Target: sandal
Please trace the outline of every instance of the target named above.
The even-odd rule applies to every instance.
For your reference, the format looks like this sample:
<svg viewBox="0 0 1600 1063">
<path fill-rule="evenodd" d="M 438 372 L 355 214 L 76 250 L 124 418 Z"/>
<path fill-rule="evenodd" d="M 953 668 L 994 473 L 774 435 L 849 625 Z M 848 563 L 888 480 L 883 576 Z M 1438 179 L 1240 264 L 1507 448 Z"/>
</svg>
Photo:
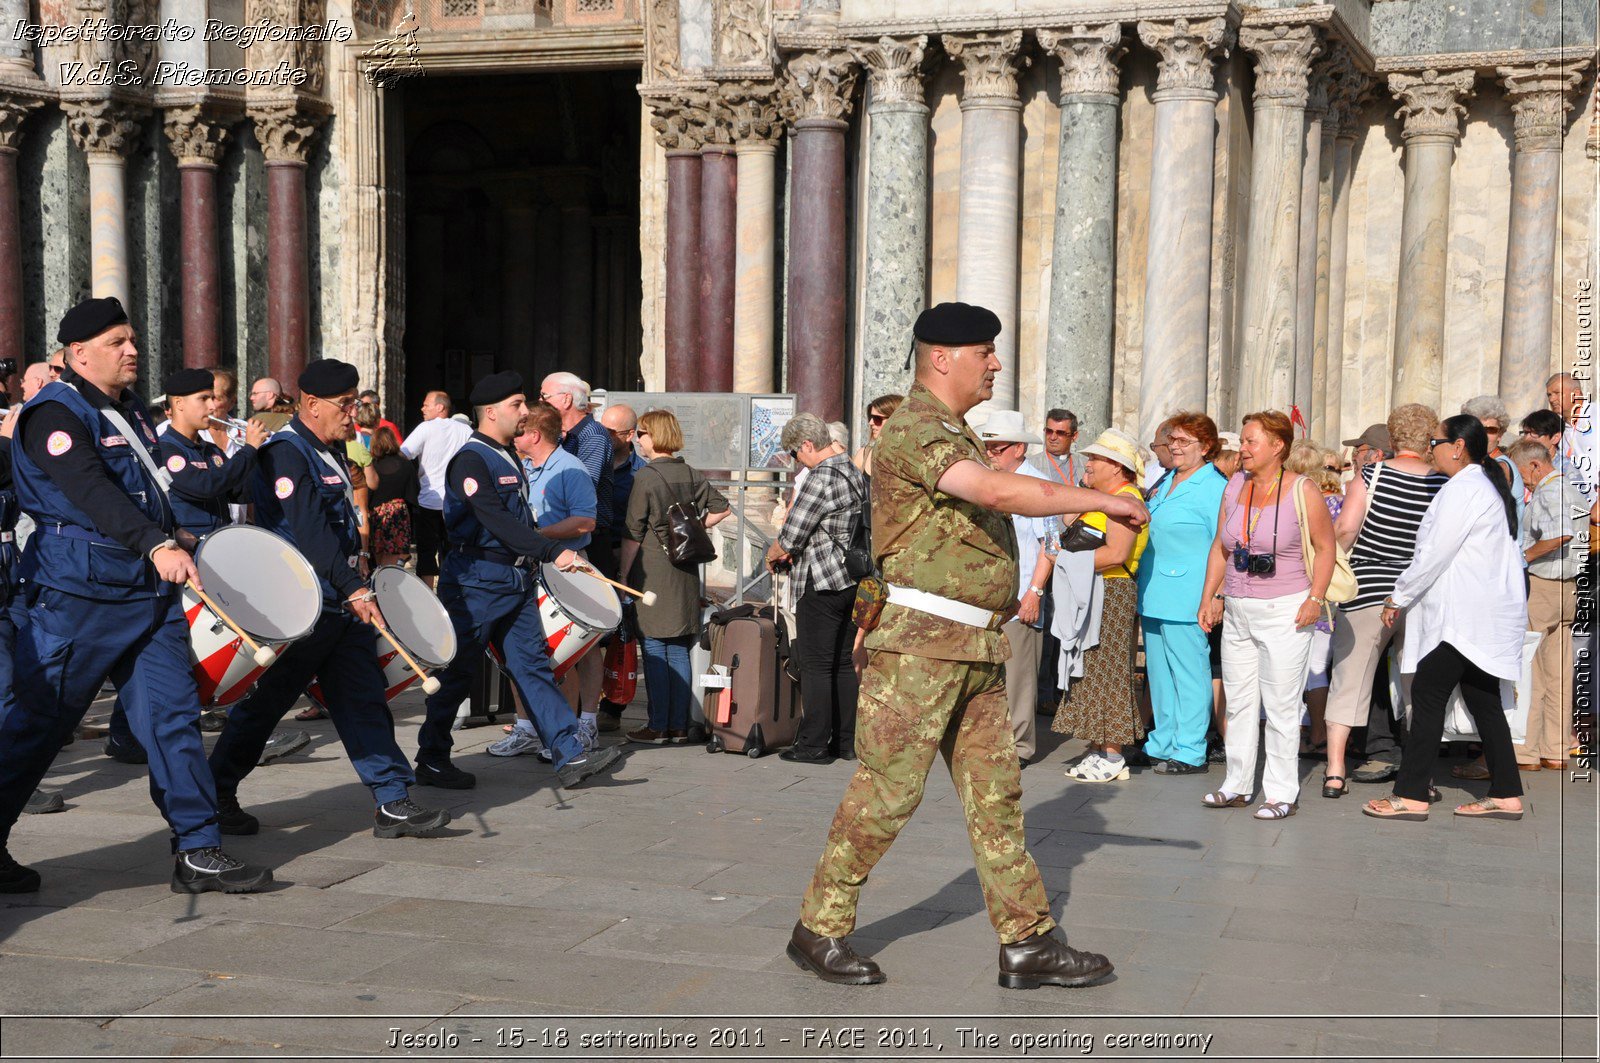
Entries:
<svg viewBox="0 0 1600 1063">
<path fill-rule="evenodd" d="M 1486 797 L 1455 808 L 1454 815 L 1469 818 L 1484 818 L 1510 820 L 1521 820 L 1524 814 L 1524 810 L 1514 810 L 1506 808 L 1499 804 L 1498 800 L 1491 797 Z"/>
<path fill-rule="evenodd" d="M 1348 790 L 1348 783 L 1343 775 L 1325 775 L 1324 782 L 1321 791 L 1321 796 L 1325 798 L 1337 799 L 1343 796 Z M 1336 788 L 1330 784 L 1336 781 L 1343 785 Z"/>
<path fill-rule="evenodd" d="M 320 706 L 312 705 L 295 714 L 295 720 L 302 722 L 307 722 L 327 718 L 327 713 L 325 709 Z"/>
<path fill-rule="evenodd" d="M 1298 807 L 1298 802 L 1274 802 L 1270 801 L 1264 803 L 1252 816 L 1259 820 L 1276 820 L 1285 819 L 1296 814 Z"/>
<path fill-rule="evenodd" d="M 1405 806 L 1402 799 L 1395 795 L 1391 795 L 1385 798 L 1375 799 L 1362 808 L 1362 814 L 1376 818 L 1393 819 L 1415 822 L 1427 821 L 1429 814 L 1427 810 L 1414 810 Z"/>
<path fill-rule="evenodd" d="M 1232 794 L 1224 789 L 1204 794 L 1201 802 L 1205 807 L 1214 808 L 1246 807 L 1253 801 L 1253 794 Z"/>
<path fill-rule="evenodd" d="M 1472 781 L 1482 781 L 1487 780 L 1492 776 L 1486 765 L 1480 762 L 1475 762 L 1462 765 L 1458 765 L 1451 768 L 1450 773 L 1453 778 Z"/>
</svg>

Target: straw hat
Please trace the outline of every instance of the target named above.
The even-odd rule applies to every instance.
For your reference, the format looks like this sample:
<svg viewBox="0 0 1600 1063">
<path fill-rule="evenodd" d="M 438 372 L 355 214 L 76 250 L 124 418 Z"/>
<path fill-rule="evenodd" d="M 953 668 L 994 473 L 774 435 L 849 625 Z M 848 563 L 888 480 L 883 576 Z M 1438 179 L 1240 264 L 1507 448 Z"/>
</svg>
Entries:
<svg viewBox="0 0 1600 1063">
<path fill-rule="evenodd" d="M 1026 430 L 1023 415 L 1020 411 L 997 409 L 991 411 L 978 433 L 983 443 L 998 442 L 1019 443 L 1042 445 L 1042 438 Z"/>
<path fill-rule="evenodd" d="M 1089 446 L 1081 448 L 1078 453 L 1084 456 L 1094 455 L 1121 465 L 1132 473 L 1135 481 L 1142 479 L 1144 474 L 1144 463 L 1139 451 L 1139 447 L 1135 439 L 1123 431 L 1113 428 L 1108 428 Z"/>
</svg>

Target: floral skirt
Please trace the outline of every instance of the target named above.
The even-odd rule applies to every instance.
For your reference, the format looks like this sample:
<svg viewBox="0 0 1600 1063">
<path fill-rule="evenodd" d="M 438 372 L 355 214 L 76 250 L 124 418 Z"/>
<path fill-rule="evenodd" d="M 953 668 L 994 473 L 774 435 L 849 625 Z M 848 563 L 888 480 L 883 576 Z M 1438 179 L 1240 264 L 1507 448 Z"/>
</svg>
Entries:
<svg viewBox="0 0 1600 1063">
<path fill-rule="evenodd" d="M 398 555 L 404 556 L 410 552 L 412 535 L 409 511 L 405 501 L 397 498 L 382 503 L 372 511 L 372 551 L 375 556 Z"/>
<path fill-rule="evenodd" d="M 1134 668 L 1137 645 L 1137 592 L 1134 580 L 1121 578 L 1104 580 L 1105 593 L 1098 644 L 1084 653 L 1084 677 L 1074 682 L 1062 699 L 1051 728 L 1090 742 L 1125 744 L 1139 740 L 1145 733 L 1139 712 Z"/>
</svg>

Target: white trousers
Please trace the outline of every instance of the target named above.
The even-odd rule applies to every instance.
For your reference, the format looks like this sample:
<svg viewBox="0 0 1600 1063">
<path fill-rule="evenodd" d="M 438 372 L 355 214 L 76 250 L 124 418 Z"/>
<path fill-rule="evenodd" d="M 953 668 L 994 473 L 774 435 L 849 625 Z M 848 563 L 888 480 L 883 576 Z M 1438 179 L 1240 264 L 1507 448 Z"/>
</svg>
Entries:
<svg viewBox="0 0 1600 1063">
<path fill-rule="evenodd" d="M 1296 593 L 1273 599 L 1227 597 L 1222 628 L 1222 676 L 1226 703 L 1227 725 L 1225 739 L 1227 774 L 1222 788 L 1232 793 L 1254 794 L 1258 747 L 1258 722 L 1264 709 L 1266 721 L 1266 759 L 1262 788 L 1265 801 L 1293 803 L 1298 799 L 1301 701 L 1315 626 L 1295 628 L 1295 616 L 1307 595 Z"/>
</svg>

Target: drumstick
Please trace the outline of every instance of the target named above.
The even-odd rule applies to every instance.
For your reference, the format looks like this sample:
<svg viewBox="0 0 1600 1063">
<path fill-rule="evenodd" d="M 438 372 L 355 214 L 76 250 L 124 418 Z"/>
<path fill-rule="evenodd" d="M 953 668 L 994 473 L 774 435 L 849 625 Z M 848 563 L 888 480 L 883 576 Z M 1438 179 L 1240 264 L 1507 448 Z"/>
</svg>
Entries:
<svg viewBox="0 0 1600 1063">
<path fill-rule="evenodd" d="M 254 652 L 254 662 L 260 667 L 266 668 L 275 660 L 276 654 L 272 648 L 260 645 L 192 580 L 188 580 L 187 585 L 220 620 L 237 635 Z"/>
<path fill-rule="evenodd" d="M 380 633 L 398 653 L 422 682 L 422 689 L 425 694 L 434 694 L 440 689 L 441 683 L 437 678 L 429 675 L 425 671 L 384 625 L 378 624 L 377 628 Z"/>
<path fill-rule="evenodd" d="M 658 598 L 654 591 L 640 591 L 606 577 L 591 567 L 579 565 L 575 570 L 583 573 L 641 600 L 642 604 L 649 606 L 653 606 Z"/>
</svg>

